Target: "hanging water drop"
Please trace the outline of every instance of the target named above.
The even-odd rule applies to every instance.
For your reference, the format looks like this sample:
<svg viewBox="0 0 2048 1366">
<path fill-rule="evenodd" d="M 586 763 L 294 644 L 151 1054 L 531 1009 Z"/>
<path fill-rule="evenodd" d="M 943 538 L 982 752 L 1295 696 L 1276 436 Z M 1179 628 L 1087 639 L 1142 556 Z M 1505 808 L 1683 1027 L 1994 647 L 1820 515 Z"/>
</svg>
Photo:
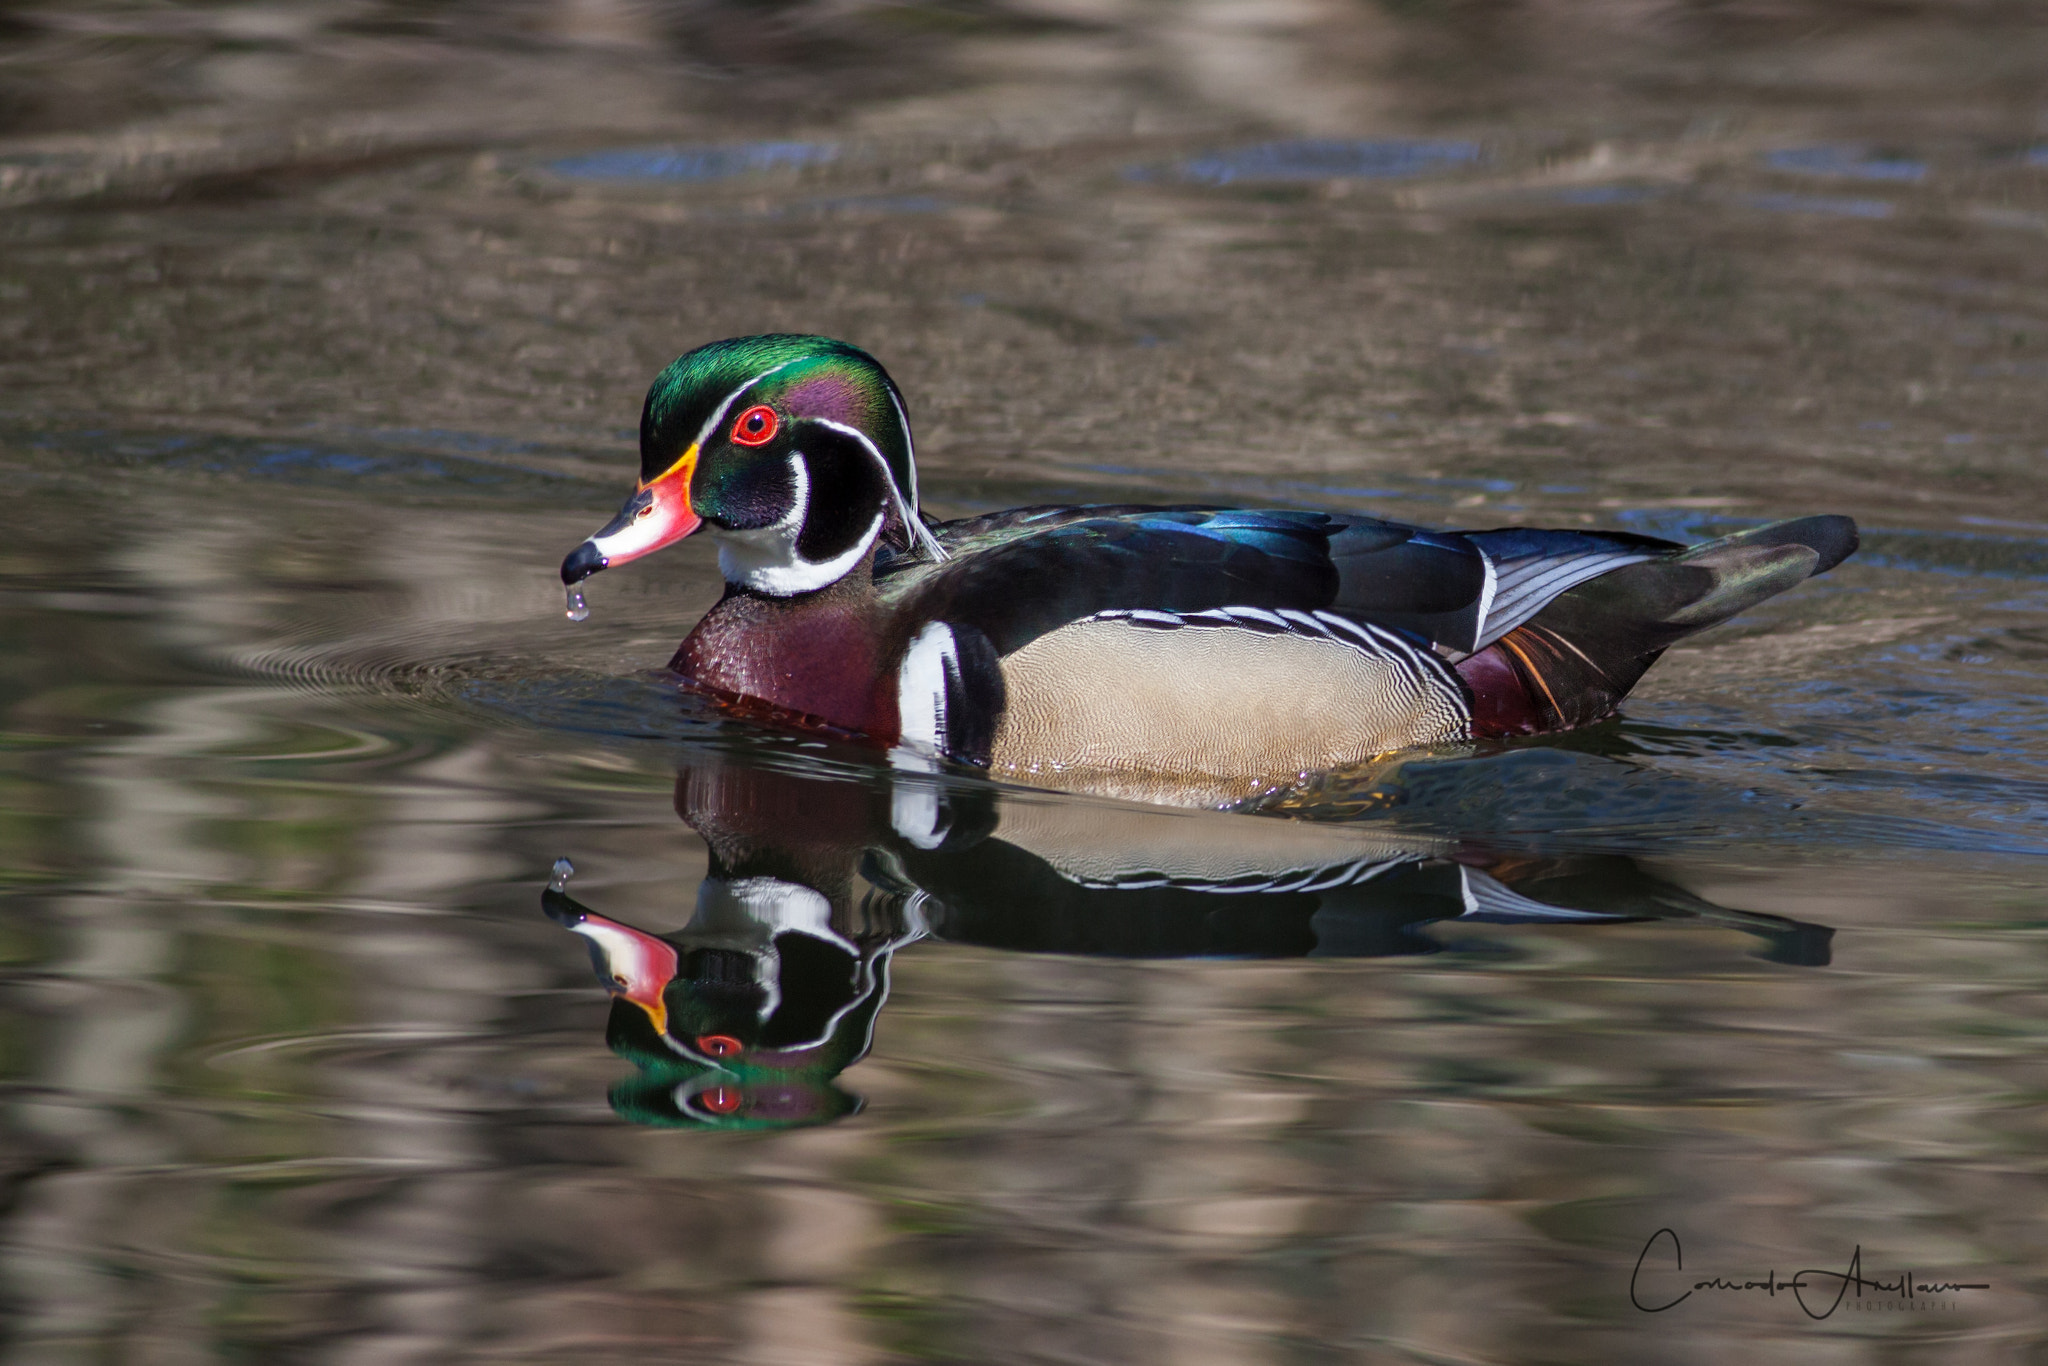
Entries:
<svg viewBox="0 0 2048 1366">
<path fill-rule="evenodd" d="M 567 881 L 573 876 L 575 870 L 572 863 L 566 858 L 558 858 L 551 867 L 550 890 L 559 893 L 565 890 Z"/>
<path fill-rule="evenodd" d="M 568 585 L 566 615 L 570 621 L 580 622 L 589 618 L 590 612 L 580 583 Z"/>
</svg>

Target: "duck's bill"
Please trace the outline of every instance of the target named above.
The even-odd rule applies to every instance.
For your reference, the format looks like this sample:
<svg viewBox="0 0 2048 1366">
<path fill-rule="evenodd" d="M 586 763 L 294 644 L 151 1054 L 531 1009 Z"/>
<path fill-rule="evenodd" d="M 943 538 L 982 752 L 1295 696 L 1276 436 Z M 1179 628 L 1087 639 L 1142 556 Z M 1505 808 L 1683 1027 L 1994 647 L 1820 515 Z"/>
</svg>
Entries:
<svg viewBox="0 0 2048 1366">
<path fill-rule="evenodd" d="M 636 490 L 613 519 L 573 550 L 562 563 L 561 578 L 565 585 L 573 585 L 603 569 L 645 556 L 691 534 L 703 523 L 690 504 L 689 485 L 694 463 L 694 449 L 666 472 Z"/>
<path fill-rule="evenodd" d="M 610 993 L 634 1004 L 646 1013 L 657 1034 L 667 1029 L 665 990 L 678 971 L 679 957 L 673 945 L 651 934 L 585 911 L 571 920 L 550 907 L 549 913 L 587 941 L 596 976 Z"/>
</svg>

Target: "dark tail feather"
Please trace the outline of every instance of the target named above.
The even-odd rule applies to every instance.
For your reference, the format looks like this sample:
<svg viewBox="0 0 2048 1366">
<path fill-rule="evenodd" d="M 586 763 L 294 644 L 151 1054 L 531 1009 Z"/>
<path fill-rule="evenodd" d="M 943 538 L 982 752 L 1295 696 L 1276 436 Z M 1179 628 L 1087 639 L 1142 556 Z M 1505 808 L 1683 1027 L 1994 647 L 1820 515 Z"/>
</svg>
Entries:
<svg viewBox="0 0 2048 1366">
<path fill-rule="evenodd" d="M 1616 570 L 1566 591 L 1529 620 L 1457 666 L 1475 695 L 1474 732 L 1479 735 L 1528 734 L 1569 728 L 1607 717 L 1663 651 L 1681 638 L 1721 623 L 1845 559 L 1857 546 L 1857 529 L 1848 517 L 1818 516 L 1770 524 Z"/>
<path fill-rule="evenodd" d="M 1777 522 L 1690 547 L 1673 557 L 1681 563 L 1716 554 L 1726 548 L 1803 546 L 1814 551 L 1819 560 L 1810 575 L 1828 572 L 1854 553 L 1860 542 L 1855 521 L 1845 516 L 1819 515 Z"/>
</svg>

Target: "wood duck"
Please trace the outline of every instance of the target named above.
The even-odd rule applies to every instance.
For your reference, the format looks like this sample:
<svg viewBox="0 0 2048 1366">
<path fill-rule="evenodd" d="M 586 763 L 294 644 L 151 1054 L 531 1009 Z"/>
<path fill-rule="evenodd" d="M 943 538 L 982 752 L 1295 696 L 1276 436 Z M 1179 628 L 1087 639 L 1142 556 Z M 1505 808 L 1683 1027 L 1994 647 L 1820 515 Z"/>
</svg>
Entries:
<svg viewBox="0 0 2048 1366">
<path fill-rule="evenodd" d="M 617 516 L 568 555 L 560 570 L 575 610 L 588 575 L 651 553 L 702 528 L 716 540 L 727 593 L 683 641 L 669 666 L 688 687 L 764 719 L 971 764 L 1023 782 L 1158 798 L 1161 783 L 1193 782 L 1237 800 L 1318 772 L 1417 746 L 1563 730 L 1607 717 L 1665 648 L 1843 561 L 1858 545 L 1854 522 L 1834 515 L 1778 522 L 1694 546 L 1620 532 L 1513 528 L 1445 533 L 1354 514 L 1184 506 L 1037 506 L 940 523 L 922 514 L 909 422 L 900 392 L 881 365 L 856 346 L 818 336 L 772 335 L 713 342 L 676 359 L 651 385 L 640 422 L 641 481 Z"/>
</svg>

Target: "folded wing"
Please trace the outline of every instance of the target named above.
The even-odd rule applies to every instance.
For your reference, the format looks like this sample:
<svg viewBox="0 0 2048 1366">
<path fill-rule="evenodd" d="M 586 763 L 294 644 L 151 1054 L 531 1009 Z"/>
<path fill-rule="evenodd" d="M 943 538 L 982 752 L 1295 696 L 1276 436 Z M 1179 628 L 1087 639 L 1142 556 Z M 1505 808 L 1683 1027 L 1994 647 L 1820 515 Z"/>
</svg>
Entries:
<svg viewBox="0 0 2048 1366">
<path fill-rule="evenodd" d="M 916 616 L 974 627 L 1006 656 L 1046 632 L 1105 611 L 1143 609 L 1186 613 L 1229 607 L 1326 611 L 1396 630 L 1456 657 L 1485 647 L 1571 588 L 1613 570 L 1677 551 L 1676 543 L 1622 533 L 1512 529 L 1482 532 L 1438 532 L 1383 520 L 1312 512 L 1113 506 L 1021 509 L 941 526 L 938 540 L 956 554 L 948 562 L 890 565 L 877 573 L 883 592 L 916 598 Z"/>
</svg>

